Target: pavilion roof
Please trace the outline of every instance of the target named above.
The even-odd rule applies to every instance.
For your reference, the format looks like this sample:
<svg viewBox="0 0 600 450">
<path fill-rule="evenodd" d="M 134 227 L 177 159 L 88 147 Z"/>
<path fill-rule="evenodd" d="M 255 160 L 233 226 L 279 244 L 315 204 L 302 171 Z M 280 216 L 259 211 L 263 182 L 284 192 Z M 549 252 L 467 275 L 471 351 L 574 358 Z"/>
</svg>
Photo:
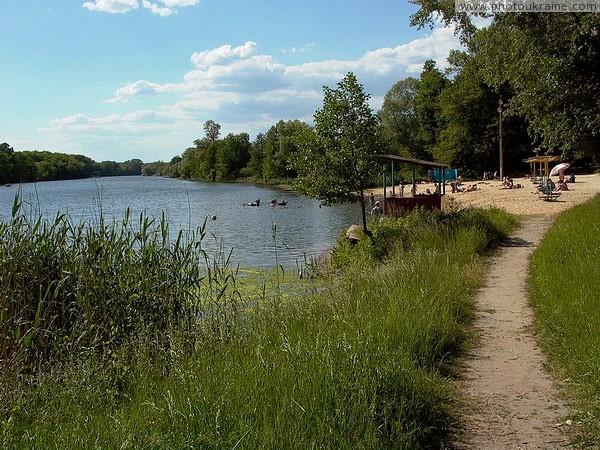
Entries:
<svg viewBox="0 0 600 450">
<path fill-rule="evenodd" d="M 537 156 L 528 158 L 523 160 L 523 162 L 530 163 L 547 163 L 556 161 L 560 161 L 562 158 L 559 156 L 554 156 L 547 155 L 543 156 Z"/>
<path fill-rule="evenodd" d="M 396 155 L 378 155 L 377 158 L 384 161 L 393 162 L 407 163 L 419 166 L 427 167 L 432 168 L 438 168 L 443 169 L 448 167 L 447 165 L 439 163 L 423 160 L 405 157 L 400 156 Z"/>
</svg>

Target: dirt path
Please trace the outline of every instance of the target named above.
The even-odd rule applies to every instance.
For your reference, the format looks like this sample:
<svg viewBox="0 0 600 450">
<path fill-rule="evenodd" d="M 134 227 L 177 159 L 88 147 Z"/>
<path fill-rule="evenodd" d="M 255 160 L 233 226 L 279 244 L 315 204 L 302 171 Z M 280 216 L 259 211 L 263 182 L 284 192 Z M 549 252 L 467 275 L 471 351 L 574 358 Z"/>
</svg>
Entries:
<svg viewBox="0 0 600 450">
<path fill-rule="evenodd" d="M 552 223 L 552 219 L 548 217 L 526 217 L 523 226 L 504 246 L 499 254 L 492 259 L 485 285 L 480 291 L 476 299 L 477 316 L 474 324 L 481 338 L 466 360 L 463 378 L 458 382 L 460 390 L 465 394 L 468 407 L 463 416 L 464 421 L 458 449 L 568 449 L 568 440 L 565 435 L 570 425 L 563 424 L 569 411 L 558 399 L 558 394 L 552 381 L 543 368 L 544 358 L 531 330 L 533 314 L 527 303 L 526 284 L 526 274 L 530 255 Z"/>
</svg>

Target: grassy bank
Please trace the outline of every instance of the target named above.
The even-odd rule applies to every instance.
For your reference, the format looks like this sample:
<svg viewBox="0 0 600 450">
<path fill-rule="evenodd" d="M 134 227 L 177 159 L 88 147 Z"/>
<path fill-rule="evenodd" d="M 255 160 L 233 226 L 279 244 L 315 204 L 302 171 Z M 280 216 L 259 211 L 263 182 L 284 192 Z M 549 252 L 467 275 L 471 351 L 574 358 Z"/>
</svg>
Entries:
<svg viewBox="0 0 600 450">
<path fill-rule="evenodd" d="M 353 247 L 342 239 L 332 257 L 334 274 L 309 295 L 296 288 L 294 297 L 268 294 L 259 286 L 248 286 L 238 272 L 213 266 L 201 253 L 201 232 L 192 239 L 165 240 L 165 224 L 130 226 L 106 226 L 98 244 L 95 231 L 82 231 L 66 222 L 46 227 L 23 221 L 3 226 L 2 257 L 13 266 L 0 275 L 19 280 L 18 289 L 3 289 L 1 300 L 11 313 L 2 316 L 2 331 L 14 349 L 4 358 L 1 375 L 0 446 L 5 448 L 426 448 L 439 443 L 454 420 L 454 397 L 449 381 L 454 357 L 462 351 L 472 310 L 469 296 L 480 281 L 483 255 L 515 224 L 512 218 L 497 211 L 467 211 L 445 214 L 416 213 L 398 221 L 374 223 L 374 246 L 365 240 Z M 55 313 L 43 315 L 46 325 L 40 326 L 33 312 L 46 309 L 49 296 Z M 71 320 L 52 328 L 64 302 Z M 24 277 L 40 277 L 50 288 L 39 289 Z M 21 323 L 26 323 L 37 339 L 16 339 L 28 333 Z M 66 260 L 73 261 L 50 272 L 44 267 Z M 70 278 L 85 260 L 87 271 Z M 36 241 L 52 248 L 38 252 Z M 91 293 L 105 292 L 105 297 L 86 298 Z M 115 337 L 114 327 L 124 331 Z M 94 258 L 85 258 L 95 248 Z"/>
<path fill-rule="evenodd" d="M 579 419 L 583 422 L 586 434 L 583 438 L 589 446 L 600 447 L 600 253 L 600 195 L 590 201 L 561 214 L 534 254 L 530 267 L 530 295 L 546 353 L 559 379 L 567 380 L 568 388 L 578 399 Z"/>
</svg>

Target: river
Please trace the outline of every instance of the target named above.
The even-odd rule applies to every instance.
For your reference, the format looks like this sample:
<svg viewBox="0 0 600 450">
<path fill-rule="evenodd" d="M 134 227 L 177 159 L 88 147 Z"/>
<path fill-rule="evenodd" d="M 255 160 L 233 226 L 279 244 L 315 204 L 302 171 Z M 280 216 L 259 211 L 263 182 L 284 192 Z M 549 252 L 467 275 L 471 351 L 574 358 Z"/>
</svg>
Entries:
<svg viewBox="0 0 600 450">
<path fill-rule="evenodd" d="M 196 229 L 208 217 L 205 247 L 213 252 L 220 247 L 228 251 L 233 248 L 232 262 L 244 267 L 274 268 L 278 263 L 291 269 L 306 258 L 315 257 L 334 245 L 341 231 L 360 221 L 360 209 L 358 205 L 335 205 L 331 207 L 321 207 L 318 201 L 301 196 L 291 191 L 244 183 L 206 183 L 156 177 L 131 176 L 31 183 L 0 188 L 0 221 L 10 219 L 15 193 L 20 190 L 25 209 L 50 219 L 58 212 L 68 214 L 75 223 L 84 220 L 94 222 L 102 212 L 105 219 L 122 219 L 129 207 L 135 220 L 142 212 L 159 219 L 164 211 L 174 237 L 179 229 Z M 288 202 L 286 206 L 270 207 L 269 202 L 273 199 Z M 261 199 L 260 207 L 243 205 Z"/>
</svg>

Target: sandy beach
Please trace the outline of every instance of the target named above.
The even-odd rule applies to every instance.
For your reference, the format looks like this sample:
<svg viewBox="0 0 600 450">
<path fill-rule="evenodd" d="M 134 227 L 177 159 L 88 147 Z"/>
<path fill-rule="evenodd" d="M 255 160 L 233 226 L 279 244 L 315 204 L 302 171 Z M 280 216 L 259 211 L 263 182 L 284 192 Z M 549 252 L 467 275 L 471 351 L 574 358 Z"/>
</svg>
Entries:
<svg viewBox="0 0 600 450">
<path fill-rule="evenodd" d="M 560 197 L 554 201 L 547 201 L 539 197 L 535 185 L 530 180 L 523 178 L 513 178 L 515 185 L 519 184 L 524 187 L 513 189 L 501 189 L 501 181 L 468 181 L 462 183 L 461 188 L 477 183 L 477 191 L 452 193 L 449 185 L 446 186 L 447 201 L 462 207 L 497 207 L 518 215 L 531 216 L 541 215 L 552 216 L 573 206 L 584 202 L 600 193 L 600 174 L 576 176 L 576 182 L 568 184 L 569 191 L 562 191 Z M 428 188 L 432 193 L 436 186 L 432 183 L 417 184 L 418 193 L 424 193 Z M 373 190 L 375 196 L 382 196 L 382 188 Z M 410 186 L 405 186 L 405 192 L 410 191 Z M 388 196 L 391 192 L 391 188 L 388 188 Z M 395 192 L 399 194 L 397 187 Z"/>
</svg>

